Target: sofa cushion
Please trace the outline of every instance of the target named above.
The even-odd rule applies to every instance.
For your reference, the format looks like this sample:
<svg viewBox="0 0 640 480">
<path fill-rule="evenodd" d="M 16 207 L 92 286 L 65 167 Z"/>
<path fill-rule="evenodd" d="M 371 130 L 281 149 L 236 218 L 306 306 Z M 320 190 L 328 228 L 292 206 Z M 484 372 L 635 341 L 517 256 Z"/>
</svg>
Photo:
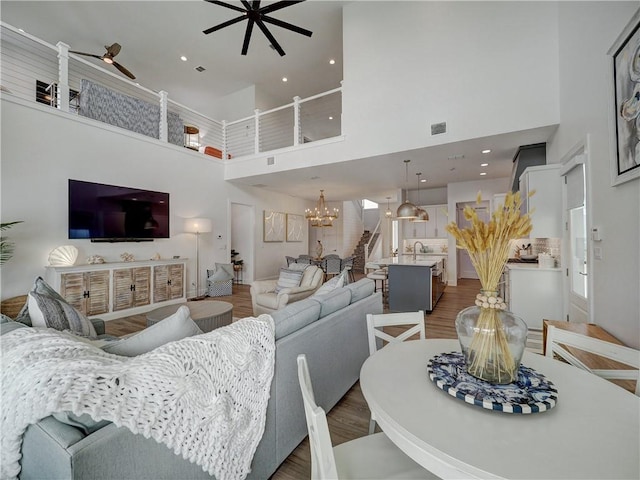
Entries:
<svg viewBox="0 0 640 480">
<path fill-rule="evenodd" d="M 314 282 L 314 278 L 319 272 L 323 277 L 324 275 L 322 271 L 319 267 L 314 266 L 314 268 L 308 268 L 304 269 L 303 276 L 300 283 L 301 286 L 311 286 Z M 311 265 L 307 265 L 307 267 L 311 267 Z"/>
<path fill-rule="evenodd" d="M 97 334 L 90 320 L 83 314 L 65 301 L 57 298 L 34 292 L 29 292 L 28 297 L 28 307 L 32 325 L 35 327 L 43 327 L 52 328 L 61 331 L 68 330 L 75 334 L 87 337 L 96 338 Z"/>
<path fill-rule="evenodd" d="M 2 314 L 2 323 L 0 323 L 0 336 L 19 328 L 24 328 L 28 326 L 19 322 L 13 321 L 8 317 Z M 8 319 L 8 321 L 5 320 Z"/>
<path fill-rule="evenodd" d="M 275 288 L 275 293 L 279 293 L 282 289 L 297 287 L 301 285 L 301 281 L 303 277 L 304 272 L 290 269 L 286 268 L 281 268 L 279 278 Z"/>
<path fill-rule="evenodd" d="M 375 289 L 375 283 L 372 279 L 364 278 L 350 284 L 345 287 L 351 290 L 352 294 L 351 299 L 351 303 L 354 303 L 373 294 Z"/>
<path fill-rule="evenodd" d="M 191 318 L 189 309 L 185 306 L 181 306 L 174 314 L 147 328 L 133 335 L 116 342 L 111 342 L 101 348 L 106 352 L 122 356 L 133 357 L 150 351 L 166 343 L 179 340 L 187 337 L 203 333 Z"/>
<path fill-rule="evenodd" d="M 37 277 L 31 290 L 30 291 L 51 297 L 60 300 L 65 301 L 65 299 L 59 294 L 47 283 L 46 283 L 42 277 Z M 28 305 L 28 298 L 27 298 L 24 305 L 18 314 L 15 320 L 24 324 L 30 326 L 32 325 Z"/>
<path fill-rule="evenodd" d="M 272 312 L 271 315 L 274 320 L 275 326 L 275 339 L 277 340 L 294 332 L 315 321 L 319 318 L 321 307 L 320 303 L 314 300 L 308 298 L 287 305 L 286 308 Z"/>
<path fill-rule="evenodd" d="M 313 294 L 311 298 L 316 298 L 320 296 L 323 296 L 335 290 L 344 286 L 345 282 L 345 277 L 341 274 L 336 276 L 335 276 L 320 286 L 320 288 Z"/>
<path fill-rule="evenodd" d="M 335 312 L 348 306 L 351 302 L 351 297 L 352 295 L 350 290 L 345 288 L 338 288 L 320 297 L 313 299 L 321 304 L 320 318 L 325 317 Z"/>
</svg>

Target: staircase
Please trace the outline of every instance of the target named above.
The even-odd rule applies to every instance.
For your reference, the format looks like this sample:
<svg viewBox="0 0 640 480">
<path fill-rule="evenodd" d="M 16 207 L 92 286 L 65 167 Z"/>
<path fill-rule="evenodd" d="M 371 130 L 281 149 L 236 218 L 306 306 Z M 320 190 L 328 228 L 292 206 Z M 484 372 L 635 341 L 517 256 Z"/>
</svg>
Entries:
<svg viewBox="0 0 640 480">
<path fill-rule="evenodd" d="M 354 259 L 353 267 L 353 271 L 359 273 L 364 273 L 365 259 L 365 244 L 371 243 L 373 244 L 379 235 L 377 232 L 372 238 L 371 231 L 365 230 L 359 242 L 355 248 L 353 253 Z"/>
</svg>

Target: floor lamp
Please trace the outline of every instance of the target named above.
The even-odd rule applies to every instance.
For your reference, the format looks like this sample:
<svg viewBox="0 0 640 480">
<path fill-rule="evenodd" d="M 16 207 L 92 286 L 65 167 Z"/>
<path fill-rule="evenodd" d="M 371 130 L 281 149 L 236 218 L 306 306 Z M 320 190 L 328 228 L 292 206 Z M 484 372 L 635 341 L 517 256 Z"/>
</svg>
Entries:
<svg viewBox="0 0 640 480">
<path fill-rule="evenodd" d="M 200 273 L 199 272 L 199 235 L 202 233 L 207 233 L 212 231 L 212 223 L 210 219 L 202 218 L 191 218 L 185 220 L 184 231 L 190 233 L 194 233 L 196 236 L 196 295 L 195 299 L 201 299 L 200 295 L 199 286 Z"/>
</svg>

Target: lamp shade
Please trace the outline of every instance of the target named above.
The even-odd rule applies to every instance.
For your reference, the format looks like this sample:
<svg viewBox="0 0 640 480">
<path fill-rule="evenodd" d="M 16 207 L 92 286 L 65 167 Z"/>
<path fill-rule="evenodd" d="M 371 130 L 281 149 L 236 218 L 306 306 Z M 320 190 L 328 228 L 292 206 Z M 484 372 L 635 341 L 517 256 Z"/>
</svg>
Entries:
<svg viewBox="0 0 640 480">
<path fill-rule="evenodd" d="M 184 231 L 190 233 L 206 233 L 212 231 L 212 223 L 210 219 L 204 218 L 190 218 L 185 220 Z"/>
<path fill-rule="evenodd" d="M 414 222 L 425 222 L 429 221 L 429 216 L 427 212 L 423 209 L 419 207 L 415 207 L 417 208 L 417 217 L 411 221 Z"/>
<path fill-rule="evenodd" d="M 417 210 L 415 205 L 408 201 L 406 201 L 399 206 L 397 210 L 397 219 L 413 219 L 417 217 Z"/>
</svg>

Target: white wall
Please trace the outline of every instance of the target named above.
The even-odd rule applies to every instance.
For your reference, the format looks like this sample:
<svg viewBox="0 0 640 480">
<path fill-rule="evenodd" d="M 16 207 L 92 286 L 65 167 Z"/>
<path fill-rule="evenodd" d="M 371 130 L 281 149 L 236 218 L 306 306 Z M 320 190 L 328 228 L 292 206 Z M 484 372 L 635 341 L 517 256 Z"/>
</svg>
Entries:
<svg viewBox="0 0 640 480">
<path fill-rule="evenodd" d="M 257 218 L 254 231 L 256 278 L 274 277 L 284 262 L 284 255 L 297 251 L 307 242 L 267 244 L 262 242 L 262 211 L 266 209 L 303 214 L 306 203 L 302 200 L 252 187 L 239 188 L 222 180 L 223 164 L 216 159 L 90 120 L 3 95 L 1 107 L 2 131 L 1 158 L 1 222 L 20 220 L 24 222 L 5 233 L 17 244 L 14 257 L 1 268 L 1 298 L 26 294 L 37 275 L 44 275 L 49 252 L 57 246 L 68 244 L 76 245 L 80 252 L 78 263 L 84 262 L 89 255 L 100 254 L 109 262 L 119 261 L 123 252 L 133 253 L 136 259 L 150 259 L 157 251 L 163 259 L 177 255 L 190 258 L 187 265 L 188 287 L 195 283 L 195 240 L 193 235 L 182 232 L 183 218 L 206 217 L 212 219 L 214 232 L 200 236 L 200 287 L 204 289 L 206 270 L 216 262 L 228 263 L 230 226 L 228 219 L 230 201 L 254 206 Z M 92 243 L 87 240 L 69 240 L 67 233 L 67 182 L 69 178 L 119 185 L 132 186 L 170 193 L 171 217 L 170 238 L 144 243 Z"/>
<path fill-rule="evenodd" d="M 226 171 L 227 179 L 312 165 L 321 165 L 526 129 L 557 124 L 560 120 L 558 105 L 558 49 L 557 4 L 553 2 L 459 2 L 406 1 L 402 2 L 367 2 L 365 9 L 359 2 L 347 2 L 343 11 L 343 45 L 344 69 L 342 131 L 346 139 L 342 142 L 278 154 L 274 165 L 267 165 L 264 157 L 230 166 Z M 446 120 L 449 130 L 447 134 L 430 137 L 430 124 Z"/>
<path fill-rule="evenodd" d="M 635 180 L 612 188 L 609 169 L 612 156 L 610 131 L 613 127 L 609 120 L 613 108 L 609 98 L 610 58 L 606 53 L 638 8 L 638 2 L 629 2 L 559 2 L 560 107 L 562 122 L 555 135 L 548 144 L 547 161 L 551 163 L 559 162 L 569 149 L 588 135 L 590 140 L 588 200 L 591 204 L 591 225 L 599 227 L 603 240 L 597 246 L 602 248 L 603 260 L 593 260 L 593 243 L 589 244 L 591 263 L 591 278 L 593 282 L 593 305 L 592 320 L 627 344 L 637 349 L 640 345 L 640 180 Z"/>
<path fill-rule="evenodd" d="M 452 183 L 448 185 L 448 208 L 449 221 L 456 221 L 456 207 L 458 203 L 469 202 L 476 202 L 478 191 L 480 191 L 483 199 L 491 202 L 494 194 L 506 193 L 510 187 L 510 182 L 509 178 L 501 178 L 503 179 L 486 180 Z M 448 234 L 448 257 L 447 261 L 448 285 L 457 285 L 457 264 L 456 243 L 454 238 Z"/>
<path fill-rule="evenodd" d="M 213 105 L 209 106 L 202 105 L 202 109 L 198 109 L 202 113 L 214 119 L 220 120 L 233 121 L 241 119 L 253 115 L 256 107 L 256 90 L 254 85 L 239 90 L 217 100 Z"/>
</svg>

